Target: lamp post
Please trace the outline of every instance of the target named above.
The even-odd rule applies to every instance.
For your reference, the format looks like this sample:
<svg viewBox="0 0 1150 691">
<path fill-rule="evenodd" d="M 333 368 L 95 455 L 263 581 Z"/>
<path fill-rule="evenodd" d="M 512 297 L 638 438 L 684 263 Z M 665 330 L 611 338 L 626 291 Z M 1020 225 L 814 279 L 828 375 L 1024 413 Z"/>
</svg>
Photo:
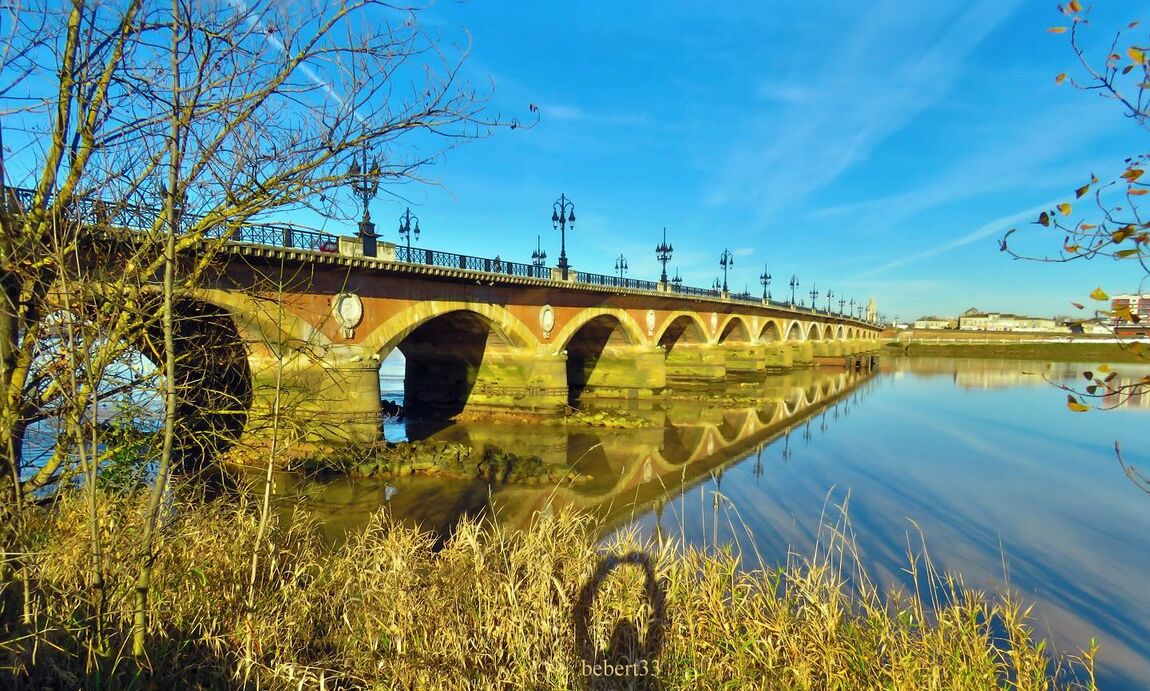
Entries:
<svg viewBox="0 0 1150 691">
<path fill-rule="evenodd" d="M 839 301 L 839 305 L 840 309 L 839 312 L 840 316 L 842 315 L 844 311 L 844 307 L 846 303 L 846 299 L 841 297 L 840 297 Z"/>
<path fill-rule="evenodd" d="M 674 291 L 677 292 L 681 289 L 682 282 L 683 280 L 679 274 L 679 270 L 677 266 L 674 278 L 669 279 Z"/>
<path fill-rule="evenodd" d="M 811 291 L 809 292 L 812 302 L 812 310 L 817 310 L 817 305 L 816 303 L 819 293 L 817 289 L 817 285 L 813 285 Z"/>
<path fill-rule="evenodd" d="M 541 274 L 547 258 L 546 252 L 541 249 L 540 237 L 537 234 L 537 248 L 532 252 L 531 257 L 533 267 L 535 267 L 537 276 Z"/>
<path fill-rule="evenodd" d="M 398 232 L 400 236 L 406 240 L 407 254 L 407 260 L 411 262 L 411 237 L 414 232 L 415 239 L 418 240 L 420 232 L 419 219 L 411 214 L 409 207 L 400 218 Z M 414 227 L 411 225 L 414 220 Z"/>
<path fill-rule="evenodd" d="M 799 287 L 799 280 L 796 275 L 792 275 L 789 284 L 792 292 L 791 299 L 791 305 L 794 306 L 795 304 L 795 290 L 798 285 Z"/>
<path fill-rule="evenodd" d="M 827 302 L 827 313 L 829 314 L 831 311 L 831 303 L 834 296 L 833 290 L 828 290 L 826 294 Z"/>
<path fill-rule="evenodd" d="M 348 174 L 353 191 L 363 207 L 363 214 L 358 226 L 358 236 L 361 240 L 364 256 L 373 257 L 377 256 L 377 247 L 376 243 L 378 236 L 375 232 L 375 226 L 371 221 L 369 209 L 369 201 L 377 195 L 381 172 L 377 156 L 368 164 L 366 134 L 361 146 L 361 159 L 354 156 Z"/>
<path fill-rule="evenodd" d="M 622 283 L 623 275 L 628 269 L 628 265 L 624 255 L 621 253 L 615 262 L 615 269 L 618 273 L 620 283 Z"/>
<path fill-rule="evenodd" d="M 722 290 L 724 294 L 728 293 L 728 284 L 727 280 L 728 270 L 733 264 L 734 255 L 725 248 L 721 255 L 720 264 L 723 270 L 723 281 Z"/>
<path fill-rule="evenodd" d="M 764 267 L 764 271 L 759 278 L 764 290 L 763 297 L 764 302 L 769 301 L 769 294 L 767 289 L 771 282 L 772 278 L 771 274 L 767 271 L 767 265 L 765 262 Z"/>
<path fill-rule="evenodd" d="M 849 304 L 850 308 L 847 314 L 853 317 L 855 310 L 854 308 L 855 302 L 853 298 L 849 299 Z"/>
<path fill-rule="evenodd" d="M 574 230 L 575 215 L 573 202 L 565 197 L 562 193 L 560 198 L 553 205 L 553 227 L 561 231 L 561 252 L 557 267 L 561 270 L 562 279 L 567 281 L 569 266 L 565 250 L 565 233 L 568 223 Z"/>
<path fill-rule="evenodd" d="M 714 293 L 719 294 L 722 289 L 722 285 L 718 278 L 716 277 L 713 282 L 712 289 Z"/>
<path fill-rule="evenodd" d="M 665 289 L 668 282 L 668 276 L 666 270 L 666 266 L 671 257 L 674 250 L 673 246 L 666 241 L 666 230 L 664 226 L 663 231 L 663 241 L 655 248 L 657 259 L 662 265 L 662 270 L 660 282 L 662 283 Z"/>
</svg>

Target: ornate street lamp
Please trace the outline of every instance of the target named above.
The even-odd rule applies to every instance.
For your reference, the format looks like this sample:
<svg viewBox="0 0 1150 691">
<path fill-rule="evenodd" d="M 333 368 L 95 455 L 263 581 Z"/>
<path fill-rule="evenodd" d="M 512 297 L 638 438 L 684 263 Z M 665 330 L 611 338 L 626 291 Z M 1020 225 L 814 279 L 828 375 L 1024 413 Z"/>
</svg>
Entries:
<svg viewBox="0 0 1150 691">
<path fill-rule="evenodd" d="M 625 256 L 621 253 L 615 262 L 615 269 L 618 273 L 621 284 L 624 273 L 629 269 Z"/>
<path fill-rule="evenodd" d="M 816 301 L 820 291 L 817 291 L 817 285 L 813 285 L 811 290 L 809 294 L 811 298 L 812 302 L 812 310 L 817 310 L 817 306 Z"/>
<path fill-rule="evenodd" d="M 679 274 L 679 270 L 677 266 L 676 272 L 674 277 L 670 279 L 670 283 L 671 283 L 675 292 L 679 292 L 681 288 L 682 282 L 683 280 Z"/>
<path fill-rule="evenodd" d="M 848 316 L 853 316 L 855 312 L 855 307 L 854 309 L 855 302 L 853 298 L 853 297 L 849 300 L 849 304 L 850 308 L 848 314 Z"/>
<path fill-rule="evenodd" d="M 840 297 L 839 301 L 839 305 L 840 309 L 839 313 L 841 316 L 844 312 L 844 307 L 846 303 L 846 299 L 841 297 Z"/>
<path fill-rule="evenodd" d="M 771 282 L 772 278 L 771 274 L 767 270 L 767 265 L 765 262 L 764 267 L 764 271 L 759 278 L 760 282 L 763 286 L 764 291 L 763 296 L 764 301 L 769 300 L 769 294 L 767 289 Z"/>
<path fill-rule="evenodd" d="M 568 225 L 574 230 L 575 216 L 573 202 L 565 197 L 562 193 L 560 198 L 553 205 L 553 227 L 561 231 L 561 252 L 557 267 L 561 270 L 562 280 L 567 280 L 569 266 L 565 250 L 565 232 Z"/>
<path fill-rule="evenodd" d="M 537 274 L 541 274 L 547 258 L 546 252 L 541 249 L 540 238 L 537 234 L 537 248 L 532 252 L 531 256 L 532 264 L 535 268 Z"/>
<path fill-rule="evenodd" d="M 794 306 L 795 304 L 795 288 L 800 285 L 799 280 L 796 275 L 792 275 L 789 284 L 792 292 L 791 299 L 791 305 Z"/>
<path fill-rule="evenodd" d="M 712 287 L 712 291 L 718 295 L 722 289 L 722 285 L 717 276 L 714 280 Z"/>
<path fill-rule="evenodd" d="M 407 250 L 407 260 L 412 262 L 411 255 L 411 237 L 413 233 L 416 240 L 418 240 L 420 234 L 419 219 L 411 214 L 409 207 L 405 212 L 400 218 L 398 232 L 401 237 L 405 239 Z M 414 220 L 414 227 L 411 225 Z"/>
<path fill-rule="evenodd" d="M 668 276 L 666 270 L 666 266 L 671 257 L 674 250 L 673 246 L 666 241 L 666 230 L 664 226 L 663 231 L 663 240 L 656 248 L 657 259 L 662 265 L 662 270 L 660 282 L 665 286 L 668 282 Z"/>
<path fill-rule="evenodd" d="M 734 255 L 725 248 L 721 255 L 720 264 L 723 270 L 723 281 L 722 290 L 724 293 L 728 293 L 728 284 L 727 279 L 728 269 L 733 266 Z"/>
<path fill-rule="evenodd" d="M 363 207 L 363 213 L 359 226 L 358 236 L 361 240 L 364 256 L 373 257 L 377 256 L 377 251 L 375 227 L 371 220 L 369 209 L 369 201 L 377 195 L 381 173 L 378 158 L 374 158 L 369 165 L 367 154 L 367 144 L 365 135 L 361 148 L 362 165 L 359 158 L 353 158 L 348 174 L 353 191 Z"/>
<path fill-rule="evenodd" d="M 828 290 L 826 294 L 827 302 L 827 313 L 829 314 L 831 311 L 831 303 L 834 296 L 833 290 Z"/>
</svg>

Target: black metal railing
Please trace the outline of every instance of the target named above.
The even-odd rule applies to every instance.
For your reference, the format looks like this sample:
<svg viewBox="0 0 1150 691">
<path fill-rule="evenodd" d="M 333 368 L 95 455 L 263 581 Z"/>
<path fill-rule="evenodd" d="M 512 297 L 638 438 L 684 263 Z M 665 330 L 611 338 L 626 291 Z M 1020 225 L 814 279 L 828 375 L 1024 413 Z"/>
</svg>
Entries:
<svg viewBox="0 0 1150 691">
<path fill-rule="evenodd" d="M 216 224 L 204 232 L 208 238 L 226 238 L 233 242 L 326 252 L 338 252 L 338 236 L 299 227 L 285 223 Z M 76 199 L 63 210 L 63 217 L 97 226 L 116 227 L 142 231 L 151 230 L 161 217 L 161 210 L 156 207 L 119 202 L 113 203 L 98 199 Z M 34 202 L 35 191 L 31 189 L 4 187 L 4 201 L 20 210 L 28 210 Z M 180 232 L 188 232 L 206 218 L 200 214 L 182 213 L 178 215 Z M 47 205 L 53 202 L 50 194 Z"/>
<path fill-rule="evenodd" d="M 657 290 L 658 286 L 656 282 L 609 275 L 605 275 L 582 272 L 578 272 L 575 279 L 578 283 L 635 290 L 644 290 L 653 291 Z"/>
<path fill-rule="evenodd" d="M 508 275 L 537 278 L 550 278 L 551 272 L 548 267 L 503 260 L 498 256 L 491 258 L 479 257 L 422 248 L 403 246 L 396 246 L 395 252 L 396 261 L 401 262 Z"/>
<path fill-rule="evenodd" d="M 682 285 L 676 288 L 673 288 L 671 292 L 679 294 L 703 297 L 708 297 L 715 298 L 720 297 L 719 291 Z"/>
</svg>

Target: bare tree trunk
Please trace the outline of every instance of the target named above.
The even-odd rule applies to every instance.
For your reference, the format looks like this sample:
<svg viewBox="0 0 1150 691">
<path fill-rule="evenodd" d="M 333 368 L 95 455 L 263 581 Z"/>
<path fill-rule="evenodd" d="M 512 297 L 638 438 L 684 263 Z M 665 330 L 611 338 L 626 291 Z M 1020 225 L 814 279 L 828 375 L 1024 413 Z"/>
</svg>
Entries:
<svg viewBox="0 0 1150 691">
<path fill-rule="evenodd" d="M 152 569 L 156 557 L 155 538 L 161 501 L 167 485 L 168 474 L 171 469 L 177 419 L 177 408 L 174 298 L 176 262 L 176 236 L 178 232 L 180 207 L 177 200 L 181 193 L 180 180 L 180 136 L 182 115 L 180 109 L 180 48 L 183 27 L 181 23 L 178 0 L 173 0 L 171 17 L 172 27 L 171 65 L 172 75 L 171 129 L 168 144 L 170 161 L 166 200 L 166 212 L 169 223 L 165 240 L 164 261 L 162 325 L 164 343 L 165 405 L 162 451 L 155 480 L 149 498 L 142 542 L 143 559 L 136 585 L 133 618 L 133 654 L 138 660 L 146 654 L 147 611 Z"/>
</svg>

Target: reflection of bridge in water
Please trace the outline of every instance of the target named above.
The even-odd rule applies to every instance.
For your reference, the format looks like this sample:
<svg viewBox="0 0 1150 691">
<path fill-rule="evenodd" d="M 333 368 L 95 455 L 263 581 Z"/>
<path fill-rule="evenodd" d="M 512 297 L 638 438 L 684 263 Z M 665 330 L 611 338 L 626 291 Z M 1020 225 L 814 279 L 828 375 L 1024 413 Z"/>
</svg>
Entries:
<svg viewBox="0 0 1150 691">
<path fill-rule="evenodd" d="M 476 481 L 447 481 L 436 478 L 413 477 L 392 482 L 392 490 L 379 480 L 331 484 L 312 497 L 318 517 L 336 531 L 361 525 L 376 508 L 388 502 L 395 516 L 447 534 L 461 516 L 495 511 L 504 526 L 527 527 L 536 512 L 574 508 L 595 513 L 604 527 L 615 525 L 648 505 L 675 496 L 808 422 L 813 416 L 848 397 L 862 392 L 860 385 L 871 379 L 871 373 L 835 368 L 816 368 L 789 372 L 727 390 L 726 400 L 664 401 L 630 412 L 648 418 L 654 426 L 641 429 L 570 427 L 484 422 L 459 423 L 436 433 L 433 439 L 463 443 L 479 450 L 489 444 L 522 455 L 537 455 L 547 462 L 573 466 L 583 477 L 581 481 L 541 485 L 492 485 Z"/>
</svg>

